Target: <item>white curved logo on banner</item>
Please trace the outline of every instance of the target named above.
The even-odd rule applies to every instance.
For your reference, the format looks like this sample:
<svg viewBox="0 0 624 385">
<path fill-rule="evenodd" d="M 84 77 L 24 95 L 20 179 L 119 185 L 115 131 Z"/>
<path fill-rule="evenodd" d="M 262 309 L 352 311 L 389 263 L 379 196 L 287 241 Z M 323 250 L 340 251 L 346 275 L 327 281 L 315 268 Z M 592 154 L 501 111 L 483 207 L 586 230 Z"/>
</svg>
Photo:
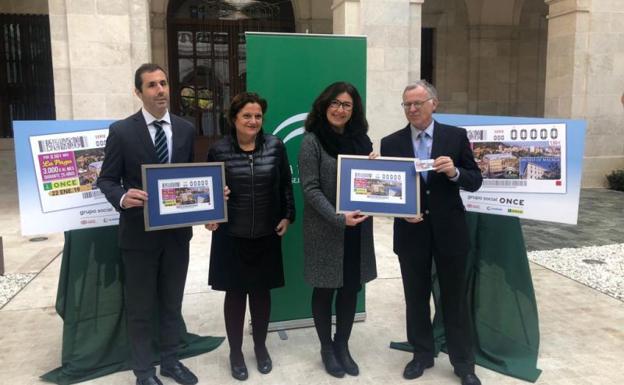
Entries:
<svg viewBox="0 0 624 385">
<path fill-rule="evenodd" d="M 305 122 L 306 116 L 307 118 L 308 113 L 301 113 L 292 116 L 288 118 L 278 125 L 272 134 L 277 135 L 281 131 L 287 127 L 295 123 L 301 122 Z M 290 140 L 298 136 L 303 134 L 305 130 L 303 126 L 301 126 L 294 129 L 283 138 L 283 142 L 286 143 Z"/>
</svg>

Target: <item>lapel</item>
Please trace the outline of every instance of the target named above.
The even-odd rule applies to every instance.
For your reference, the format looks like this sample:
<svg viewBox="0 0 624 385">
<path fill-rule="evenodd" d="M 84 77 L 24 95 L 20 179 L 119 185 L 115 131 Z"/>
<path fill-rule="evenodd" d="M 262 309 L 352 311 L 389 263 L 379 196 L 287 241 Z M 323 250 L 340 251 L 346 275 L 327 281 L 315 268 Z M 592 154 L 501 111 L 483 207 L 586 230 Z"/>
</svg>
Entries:
<svg viewBox="0 0 624 385">
<path fill-rule="evenodd" d="M 436 121 L 434 121 L 434 130 L 432 142 L 431 159 L 435 159 L 439 156 L 444 153 L 444 142 L 445 144 L 444 135 L 444 130 L 443 126 Z"/>
<path fill-rule="evenodd" d="M 410 124 L 409 124 L 402 130 L 400 134 L 400 138 L 401 154 L 406 157 L 412 158 L 416 158 L 414 151 L 413 143 L 412 140 Z"/>
<path fill-rule="evenodd" d="M 431 159 L 435 159 L 439 156 L 444 153 L 444 146 L 445 142 L 444 137 L 444 129 L 438 122 L 434 120 L 434 129 L 432 141 L 432 145 L 430 157 Z M 421 174 L 421 182 L 429 186 L 437 178 L 439 174 L 433 171 L 429 171 L 427 181 L 425 181 Z"/>
<path fill-rule="evenodd" d="M 154 143 L 151 137 L 145 120 L 141 111 L 139 110 L 134 116 L 133 114 L 134 125 L 139 141 L 147 153 L 151 158 L 148 163 L 158 163 L 158 159 L 155 148 Z"/>
<path fill-rule="evenodd" d="M 171 150 L 171 163 L 176 163 L 177 161 L 177 156 L 179 153 L 179 151 L 176 151 L 176 145 L 177 143 L 181 143 L 180 134 L 179 130 L 176 130 L 174 124 L 174 118 L 172 113 L 170 112 L 169 114 L 171 122 L 172 139 Z"/>
</svg>

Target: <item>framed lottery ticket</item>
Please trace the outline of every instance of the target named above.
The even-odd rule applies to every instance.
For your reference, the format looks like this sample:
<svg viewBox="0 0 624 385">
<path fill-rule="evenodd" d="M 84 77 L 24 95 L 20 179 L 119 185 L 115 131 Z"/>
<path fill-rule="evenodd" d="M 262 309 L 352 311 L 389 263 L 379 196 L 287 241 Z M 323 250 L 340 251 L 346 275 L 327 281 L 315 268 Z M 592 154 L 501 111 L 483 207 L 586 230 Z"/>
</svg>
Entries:
<svg viewBox="0 0 624 385">
<path fill-rule="evenodd" d="M 337 195 L 336 212 L 343 213 L 358 210 L 367 215 L 376 215 L 398 217 L 413 217 L 420 214 L 419 189 L 419 180 L 417 173 L 415 159 L 409 158 L 379 157 L 375 159 L 370 159 L 365 156 L 356 156 L 338 155 Z"/>
<path fill-rule="evenodd" d="M 143 188 L 148 194 L 148 199 L 145 204 L 144 210 L 145 230 L 148 231 L 189 226 L 211 222 L 227 222 L 227 208 L 223 192 L 225 184 L 224 164 L 220 162 L 212 162 L 210 163 L 189 163 L 155 164 L 142 165 Z"/>
</svg>

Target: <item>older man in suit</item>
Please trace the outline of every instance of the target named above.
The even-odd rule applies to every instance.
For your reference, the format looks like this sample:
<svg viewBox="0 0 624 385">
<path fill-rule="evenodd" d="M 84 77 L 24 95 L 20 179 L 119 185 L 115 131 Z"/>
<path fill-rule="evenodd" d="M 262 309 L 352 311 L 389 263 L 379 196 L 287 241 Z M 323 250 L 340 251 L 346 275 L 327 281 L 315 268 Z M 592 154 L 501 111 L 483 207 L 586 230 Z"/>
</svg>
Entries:
<svg viewBox="0 0 624 385">
<path fill-rule="evenodd" d="M 148 197 L 142 186 L 141 164 L 192 162 L 195 131 L 190 123 L 169 113 L 169 86 L 166 72 L 157 65 L 148 63 L 140 66 L 135 72 L 135 92 L 143 104 L 142 110 L 127 118 L 113 123 L 110 127 L 105 150 L 105 156 L 98 182 L 98 186 L 112 205 L 120 212 L 119 241 L 123 262 L 125 282 L 125 305 L 133 365 L 137 385 L 162 385 L 153 366 L 154 353 L 151 348 L 154 316 L 158 314 L 158 331 L 161 368 L 160 373 L 184 385 L 197 384 L 197 377 L 177 359 L 181 325 L 181 309 L 189 259 L 189 242 L 192 236 L 191 227 L 145 232 L 142 206 Z"/>
<path fill-rule="evenodd" d="M 421 191 L 420 199 L 422 215 L 415 218 L 395 219 L 393 248 L 399 259 L 403 282 L 406 305 L 406 324 L 408 341 L 414 348 L 413 359 L 406 365 L 403 376 L 408 379 L 413 379 L 421 376 L 426 368 L 432 367 L 434 362 L 434 342 L 430 311 L 432 261 L 434 261 L 440 286 L 442 309 L 448 352 L 456 375 L 461 378 L 461 385 L 479 385 L 480 381 L 474 371 L 474 357 L 470 315 L 466 298 L 466 260 L 469 247 L 469 240 L 464 208 L 459 193 L 460 188 L 474 192 L 481 186 L 482 176 L 473 156 L 465 130 L 457 127 L 441 124 L 433 120 L 432 115 L 438 104 L 437 92 L 431 84 L 422 80 L 405 88 L 402 105 L 409 125 L 381 140 L 381 156 L 410 157 L 434 160 L 434 170 L 420 173 Z"/>
</svg>

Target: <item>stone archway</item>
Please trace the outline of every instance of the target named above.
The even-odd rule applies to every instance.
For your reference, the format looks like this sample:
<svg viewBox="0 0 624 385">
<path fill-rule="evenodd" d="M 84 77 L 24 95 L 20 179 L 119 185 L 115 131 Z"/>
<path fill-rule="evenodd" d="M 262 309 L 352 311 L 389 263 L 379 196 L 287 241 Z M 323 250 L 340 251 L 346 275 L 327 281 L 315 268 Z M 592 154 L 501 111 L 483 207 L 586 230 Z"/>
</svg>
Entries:
<svg viewBox="0 0 624 385">
<path fill-rule="evenodd" d="M 209 143 L 222 136 L 226 129 L 225 117 L 231 97 L 245 89 L 246 73 L 245 31 L 295 32 L 292 3 L 279 0 L 172 0 L 168 3 L 166 20 L 167 30 L 168 64 L 171 87 L 171 111 L 194 123 L 199 137 L 203 137 Z"/>
<path fill-rule="evenodd" d="M 525 0 L 464 0 L 467 10 L 470 25 L 496 25 L 500 26 L 509 25 L 516 25 L 518 24 L 521 11 L 524 5 Z"/>
<path fill-rule="evenodd" d="M 544 106 L 544 84 L 547 24 L 546 20 L 547 8 L 542 0 L 443 0 L 425 3 L 423 9 L 423 27 L 433 28 L 435 32 L 434 80 L 441 93 L 440 111 L 449 112 L 517 116 L 543 116 Z"/>
</svg>

